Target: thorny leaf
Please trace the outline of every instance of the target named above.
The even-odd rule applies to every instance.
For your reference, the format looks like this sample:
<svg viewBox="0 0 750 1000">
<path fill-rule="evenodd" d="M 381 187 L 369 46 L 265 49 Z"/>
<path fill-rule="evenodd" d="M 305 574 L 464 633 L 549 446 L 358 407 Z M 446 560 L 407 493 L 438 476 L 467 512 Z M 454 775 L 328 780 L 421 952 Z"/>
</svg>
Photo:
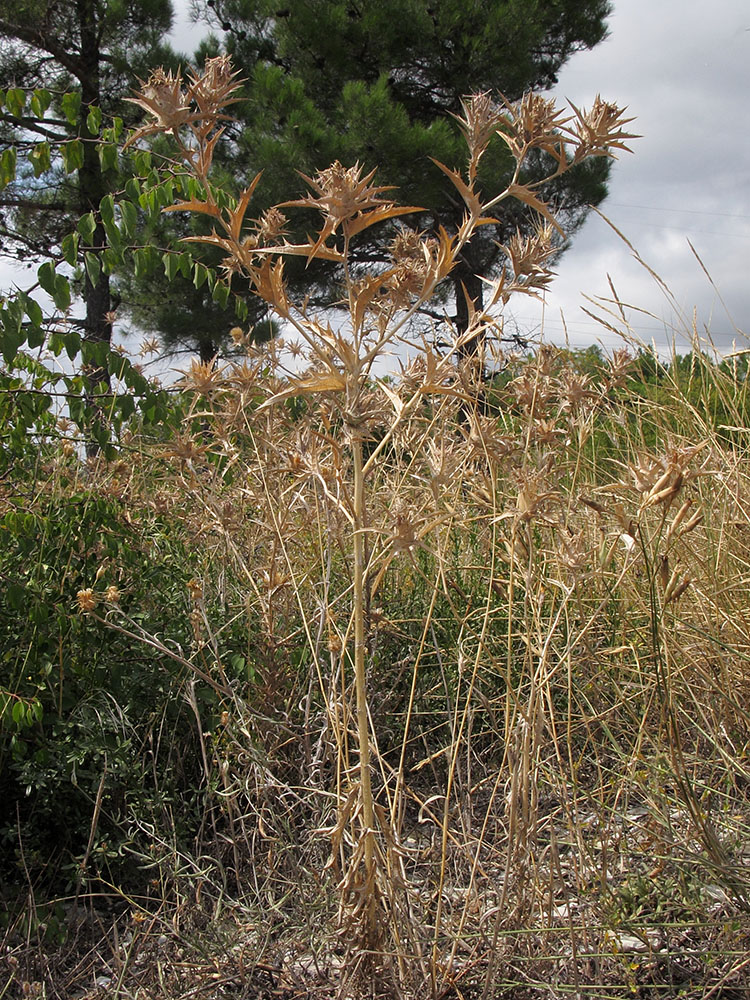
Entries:
<svg viewBox="0 0 750 1000">
<path fill-rule="evenodd" d="M 549 209 L 546 203 L 536 196 L 527 186 L 511 183 L 508 188 L 508 192 L 510 196 L 514 197 L 533 208 L 548 221 L 548 223 L 556 229 L 560 235 L 564 238 L 565 234 L 562 228 Z"/>
</svg>

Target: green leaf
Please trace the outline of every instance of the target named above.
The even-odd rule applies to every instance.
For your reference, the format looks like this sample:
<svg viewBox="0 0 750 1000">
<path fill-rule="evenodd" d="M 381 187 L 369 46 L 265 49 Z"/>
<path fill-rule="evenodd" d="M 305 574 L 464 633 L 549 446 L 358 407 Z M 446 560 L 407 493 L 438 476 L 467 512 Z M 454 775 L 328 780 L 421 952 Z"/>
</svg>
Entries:
<svg viewBox="0 0 750 1000">
<path fill-rule="evenodd" d="M 25 339 L 24 332 L 20 329 L 15 329 L 11 326 L 4 326 L 0 333 L 0 352 L 8 366 L 12 365 L 17 355 L 19 349 Z"/>
<path fill-rule="evenodd" d="M 134 234 L 137 224 L 138 213 L 136 208 L 132 201 L 121 201 L 119 205 L 122 222 L 122 232 L 125 237 L 130 237 Z"/>
<path fill-rule="evenodd" d="M 244 672 L 246 661 L 245 657 L 240 654 L 232 654 L 230 657 L 230 663 L 234 671 L 239 675 Z"/>
<path fill-rule="evenodd" d="M 81 105 L 81 94 L 75 91 L 64 94 L 61 101 L 61 106 L 63 113 L 70 125 L 75 126 L 78 122 L 78 118 Z"/>
<path fill-rule="evenodd" d="M 78 233 L 72 233 L 65 236 L 61 243 L 61 249 L 64 260 L 73 267 L 77 261 L 79 237 Z M 93 222 L 93 216 L 91 218 Z M 80 230 L 80 221 L 79 228 Z"/>
<path fill-rule="evenodd" d="M 83 143 L 77 138 L 66 143 L 61 146 L 61 154 L 64 168 L 66 173 L 70 173 L 83 167 L 83 156 L 84 150 Z"/>
<path fill-rule="evenodd" d="M 141 192 L 140 181 L 135 177 L 130 177 L 125 184 L 125 193 L 130 200 L 134 202 L 138 200 Z"/>
<path fill-rule="evenodd" d="M 0 156 L 0 191 L 15 179 L 17 158 L 15 148 L 11 146 L 5 149 Z"/>
<path fill-rule="evenodd" d="M 70 360 L 74 360 L 81 350 L 81 337 L 77 332 L 72 331 L 64 335 L 65 350 Z"/>
<path fill-rule="evenodd" d="M 157 203 L 161 209 L 174 203 L 174 183 L 171 179 L 167 179 L 156 188 L 157 196 Z"/>
<path fill-rule="evenodd" d="M 48 348 L 53 355 L 53 356 L 58 357 L 64 348 L 64 343 L 63 336 L 60 332 L 55 332 L 50 335 L 48 342 Z"/>
<path fill-rule="evenodd" d="M 97 411 L 92 412 L 89 410 L 89 416 L 87 421 L 89 432 L 94 439 L 102 448 L 106 448 L 109 442 L 109 438 L 110 430 L 107 424 L 98 419 L 99 415 Z"/>
<path fill-rule="evenodd" d="M 55 275 L 55 285 L 53 295 L 53 299 L 57 308 L 64 312 L 70 307 L 71 301 L 71 293 L 69 280 L 63 275 Z"/>
<path fill-rule="evenodd" d="M 162 257 L 165 273 L 169 281 L 171 282 L 179 271 L 180 267 L 179 255 L 173 252 L 165 252 Z"/>
<path fill-rule="evenodd" d="M 102 113 L 100 108 L 96 106 L 91 106 L 87 115 L 86 124 L 88 130 L 92 136 L 98 136 L 101 127 L 102 117 Z"/>
<path fill-rule="evenodd" d="M 149 151 L 145 150 L 137 150 L 133 157 L 135 173 L 143 177 L 147 176 L 150 171 L 151 161 L 151 155 Z"/>
<path fill-rule="evenodd" d="M 37 272 L 39 283 L 43 290 L 51 296 L 54 296 L 55 288 L 55 281 L 56 275 L 54 265 L 51 261 L 47 261 L 40 266 Z"/>
<path fill-rule="evenodd" d="M 51 104 L 52 96 L 48 90 L 44 89 L 36 89 L 31 98 L 30 105 L 33 116 L 41 119 Z"/>
<path fill-rule="evenodd" d="M 222 308 L 226 308 L 230 294 L 230 290 L 227 285 L 217 281 L 213 288 L 212 295 L 213 301 L 219 304 Z"/>
<path fill-rule="evenodd" d="M 120 230 L 116 224 L 112 222 L 105 227 L 108 240 L 111 246 L 118 254 L 121 253 L 123 245 L 122 242 L 122 236 Z"/>
<path fill-rule="evenodd" d="M 19 700 L 16 700 L 13 706 L 12 713 L 12 721 L 19 726 L 23 723 L 25 712 L 25 706 L 23 702 Z"/>
<path fill-rule="evenodd" d="M 159 207 L 156 189 L 150 189 L 143 192 L 139 198 L 139 203 L 143 209 L 147 211 L 152 218 L 159 213 Z"/>
<path fill-rule="evenodd" d="M 118 406 L 122 420 L 126 420 L 135 412 L 135 401 L 132 395 L 127 393 L 119 396 L 118 399 Z"/>
<path fill-rule="evenodd" d="M 101 266 L 97 254 L 89 252 L 85 253 L 85 266 L 87 275 L 92 286 L 96 287 L 98 284 L 101 271 Z"/>
<path fill-rule="evenodd" d="M 150 247 L 144 247 L 136 250 L 134 254 L 135 274 L 137 278 L 141 278 L 150 274 L 153 266 L 153 256 Z"/>
<path fill-rule="evenodd" d="M 194 268 L 193 283 L 196 289 L 200 289 L 204 283 L 208 280 L 209 273 L 207 268 L 203 265 L 199 263 L 196 263 Z"/>
<path fill-rule="evenodd" d="M 5 105 L 10 114 L 15 117 L 20 117 L 23 113 L 25 102 L 25 92 L 19 88 L 11 88 L 6 92 L 5 99 Z"/>
<path fill-rule="evenodd" d="M 80 218 L 77 227 L 78 232 L 86 241 L 90 243 L 93 237 L 96 227 L 96 220 L 93 212 L 90 212 Z"/>
<path fill-rule="evenodd" d="M 27 294 L 23 293 L 19 297 L 22 303 L 27 316 L 33 325 L 40 327 L 43 323 L 43 315 L 42 310 L 38 303 Z"/>
<path fill-rule="evenodd" d="M 51 165 L 50 145 L 46 142 L 40 142 L 28 153 L 28 158 L 32 165 L 35 177 L 39 176 L 50 169 Z"/>
<path fill-rule="evenodd" d="M 124 263 L 124 255 L 122 249 L 115 250 L 113 247 L 108 247 L 100 254 L 101 258 L 102 270 L 107 274 L 112 274 L 118 265 Z"/>
<path fill-rule="evenodd" d="M 101 142 L 98 146 L 98 152 L 101 166 L 103 171 L 115 171 L 118 167 L 118 148 L 116 144 L 112 142 Z"/>
<path fill-rule="evenodd" d="M 188 252 L 183 252 L 179 258 L 180 271 L 183 277 L 187 279 L 191 278 L 193 267 L 193 262 L 192 255 Z"/>
<path fill-rule="evenodd" d="M 94 341 L 84 340 L 81 344 L 81 349 L 82 361 L 84 365 L 102 368 L 107 367 L 111 368 L 108 356 L 110 352 L 109 342 L 105 341 Z"/>
<path fill-rule="evenodd" d="M 99 209 L 102 220 L 105 226 L 108 226 L 114 222 L 114 200 L 112 195 L 110 193 L 101 199 Z"/>
<path fill-rule="evenodd" d="M 29 328 L 27 335 L 27 343 L 30 349 L 35 349 L 43 344 L 45 337 L 45 330 L 40 326 L 33 326 Z M 47 397 L 47 402 L 51 404 L 51 397 Z"/>
</svg>

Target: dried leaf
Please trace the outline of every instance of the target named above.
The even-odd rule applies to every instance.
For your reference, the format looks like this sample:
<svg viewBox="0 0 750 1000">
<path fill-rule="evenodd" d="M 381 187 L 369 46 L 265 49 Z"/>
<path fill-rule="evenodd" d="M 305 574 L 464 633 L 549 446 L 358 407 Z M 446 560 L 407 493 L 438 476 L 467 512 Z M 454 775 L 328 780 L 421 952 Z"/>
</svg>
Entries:
<svg viewBox="0 0 750 1000">
<path fill-rule="evenodd" d="M 533 208 L 543 216 L 558 232 L 564 238 L 565 233 L 545 203 L 540 199 L 526 186 L 513 183 L 508 188 L 508 194 L 514 197 Z"/>
</svg>

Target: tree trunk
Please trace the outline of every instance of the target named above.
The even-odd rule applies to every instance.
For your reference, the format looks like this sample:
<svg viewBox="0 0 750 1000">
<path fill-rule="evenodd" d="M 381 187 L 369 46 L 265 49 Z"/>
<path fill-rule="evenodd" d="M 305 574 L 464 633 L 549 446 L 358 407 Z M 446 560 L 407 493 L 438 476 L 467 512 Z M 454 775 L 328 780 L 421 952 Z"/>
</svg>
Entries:
<svg viewBox="0 0 750 1000">
<path fill-rule="evenodd" d="M 212 339 L 208 338 L 201 338 L 198 345 L 199 349 L 200 362 L 207 365 L 214 361 L 218 353 L 218 349 Z"/>
<path fill-rule="evenodd" d="M 474 312 L 481 312 L 483 305 L 483 290 L 481 278 L 476 274 L 471 262 L 466 256 L 462 256 L 452 274 L 456 306 L 455 326 L 457 338 L 463 338 L 469 328 L 471 316 L 469 300 L 473 303 Z M 474 357 L 479 353 L 483 337 L 479 335 L 459 345 L 458 356 L 460 361 Z"/>
<path fill-rule="evenodd" d="M 78 0 L 77 5 L 81 41 L 80 60 L 81 107 L 79 120 L 80 136 L 83 142 L 83 164 L 79 170 L 79 207 L 82 215 L 92 211 L 97 222 L 87 251 L 96 255 L 100 263 L 107 244 L 106 232 L 99 213 L 100 200 L 108 193 L 108 186 L 103 173 L 95 136 L 88 130 L 87 119 L 91 106 L 100 106 L 100 65 L 101 57 L 95 0 Z M 95 285 L 84 267 L 84 284 L 83 295 L 85 306 L 84 339 L 90 343 L 111 343 L 112 329 L 110 283 L 109 276 L 102 267 Z M 106 364 L 96 366 L 87 373 L 90 385 L 87 397 L 89 404 L 94 406 L 97 421 L 107 419 L 96 399 L 98 394 L 110 388 L 110 373 Z M 96 454 L 100 447 L 94 442 L 89 442 L 87 449 L 88 454 Z"/>
</svg>

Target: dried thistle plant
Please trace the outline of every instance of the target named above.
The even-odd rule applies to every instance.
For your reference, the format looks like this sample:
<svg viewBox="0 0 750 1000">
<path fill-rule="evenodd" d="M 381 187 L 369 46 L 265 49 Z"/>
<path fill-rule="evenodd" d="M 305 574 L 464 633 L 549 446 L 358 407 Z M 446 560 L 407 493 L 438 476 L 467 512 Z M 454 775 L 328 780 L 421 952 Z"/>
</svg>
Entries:
<svg viewBox="0 0 750 1000">
<path fill-rule="evenodd" d="M 185 379 L 208 404 L 218 407 L 234 434 L 244 421 L 265 464 L 253 472 L 258 492 L 274 496 L 273 541 L 265 577 L 252 579 L 253 595 L 273 636 L 283 591 L 300 589 L 279 541 L 293 533 L 294 508 L 304 503 L 305 483 L 313 484 L 351 564 L 348 623 L 330 629 L 342 609 L 320 608 L 320 635 L 329 634 L 327 652 L 342 675 L 351 663 L 353 685 L 341 679 L 343 697 L 330 721 L 343 759 L 348 761 L 349 719 L 356 733 L 356 762 L 341 768 L 338 820 L 333 828 L 336 848 L 343 860 L 341 889 L 344 918 L 352 940 L 371 954 L 385 948 L 389 920 L 396 921 L 392 874 L 398 870 L 398 818 L 402 813 L 403 773 L 386 789 L 391 809 L 378 807 L 372 782 L 378 735 L 371 730 L 368 682 L 370 599 L 391 567 L 404 566 L 417 573 L 414 552 L 440 542 L 442 527 L 454 514 L 444 495 L 459 503 L 463 468 L 482 470 L 473 492 L 483 492 L 495 517 L 494 469 L 523 448 L 522 437 L 476 411 L 477 372 L 458 363 L 464 342 L 497 327 L 497 312 L 514 293 L 539 294 L 549 284 L 553 237 L 562 228 L 533 186 L 520 183 L 523 161 L 534 149 L 543 149 L 553 158 L 552 176 L 558 176 L 589 155 L 613 155 L 630 137 L 621 111 L 598 100 L 591 112 L 564 119 L 551 101 L 529 95 L 516 105 L 481 94 L 465 99 L 458 121 L 469 152 L 466 176 L 439 163 L 466 207 L 459 230 L 431 235 L 393 226 L 393 220 L 420 209 L 392 201 L 389 187 L 374 184 L 375 171 L 335 163 L 306 180 L 308 195 L 275 207 L 255 221 L 246 219 L 259 176 L 233 201 L 212 191 L 211 161 L 239 81 L 225 58 L 210 61 L 184 85 L 159 69 L 132 100 L 152 117 L 130 140 L 164 132 L 173 136 L 186 167 L 200 183 L 202 195 L 167 208 L 209 215 L 215 227 L 210 235 L 191 238 L 222 250 L 227 279 L 238 273 L 298 339 L 308 367 L 284 373 L 279 345 L 265 347 L 273 374 L 258 391 L 264 400 L 249 413 L 245 400 L 258 369 L 193 365 Z M 489 283 L 488 301 L 481 313 L 472 312 L 468 333 L 442 353 L 420 342 L 410 345 L 419 355 L 394 382 L 376 375 L 374 365 L 407 337 L 411 319 L 427 304 L 492 210 L 511 197 L 537 210 L 541 223 L 535 236 L 511 238 L 507 246 L 508 273 Z M 336 329 L 305 302 L 293 302 L 283 271 L 286 256 L 326 260 L 340 267 L 346 320 Z M 551 524 L 546 508 L 558 495 L 549 485 L 549 462 L 519 472 L 515 504 L 507 513 L 515 525 L 510 551 L 531 551 L 531 523 Z M 536 422 L 538 443 L 547 445 L 558 437 L 549 406 L 554 394 L 549 374 L 515 384 L 518 405 Z M 279 442 L 263 425 L 277 405 L 288 399 L 308 399 L 317 420 L 315 434 Z M 502 136 L 517 164 L 513 180 L 501 191 L 484 195 L 477 183 L 478 164 L 494 134 Z M 392 227 L 390 259 L 383 268 L 354 272 L 351 245 L 367 228 L 388 224 Z M 396 506 L 377 483 L 389 449 L 413 454 L 402 482 L 410 502 Z M 301 243 L 289 242 L 283 208 L 307 208 L 320 216 L 317 233 Z M 453 444 L 435 440 L 442 425 L 437 414 L 455 414 L 462 405 L 470 417 Z M 183 463 L 194 462 L 204 446 L 186 438 L 172 451 Z M 572 411 L 589 397 L 586 383 L 569 381 L 565 390 Z M 582 564 L 578 546 L 569 542 L 563 558 L 573 570 Z M 233 461 L 229 429 L 217 443 Z M 229 403 L 233 391 L 243 403 Z"/>
</svg>

